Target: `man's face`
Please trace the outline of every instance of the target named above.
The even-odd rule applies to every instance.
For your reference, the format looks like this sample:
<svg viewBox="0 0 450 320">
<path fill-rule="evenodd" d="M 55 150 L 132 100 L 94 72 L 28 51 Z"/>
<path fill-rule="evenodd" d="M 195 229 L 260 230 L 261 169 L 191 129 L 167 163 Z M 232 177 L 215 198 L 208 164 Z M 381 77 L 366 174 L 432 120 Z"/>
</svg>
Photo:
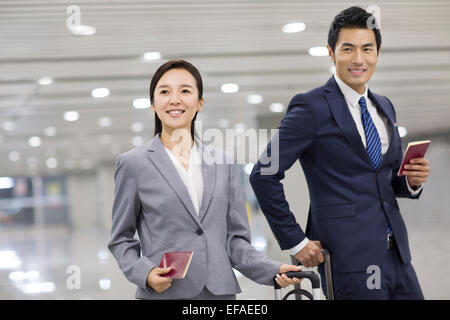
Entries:
<svg viewBox="0 0 450 320">
<path fill-rule="evenodd" d="M 375 35 L 372 29 L 348 28 L 342 28 L 339 33 L 334 52 L 328 44 L 327 46 L 331 60 L 335 63 L 337 75 L 341 80 L 360 94 L 364 93 L 365 85 L 371 77 L 375 69 L 378 57 Z"/>
</svg>

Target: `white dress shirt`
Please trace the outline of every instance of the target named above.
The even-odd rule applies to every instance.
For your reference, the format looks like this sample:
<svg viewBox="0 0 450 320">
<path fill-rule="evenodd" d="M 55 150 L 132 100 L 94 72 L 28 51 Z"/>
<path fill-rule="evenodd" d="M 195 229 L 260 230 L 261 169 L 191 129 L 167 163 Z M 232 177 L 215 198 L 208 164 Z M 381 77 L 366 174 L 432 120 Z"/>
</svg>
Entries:
<svg viewBox="0 0 450 320">
<path fill-rule="evenodd" d="M 174 154 L 169 149 L 165 147 L 166 151 L 173 163 L 179 175 L 186 187 L 197 214 L 199 215 L 199 210 L 201 205 L 203 193 L 203 177 L 201 169 L 201 156 L 195 143 L 194 144 L 190 153 L 189 167 L 187 171 L 178 160 Z"/>
<path fill-rule="evenodd" d="M 360 94 L 346 84 L 334 73 L 334 78 L 336 81 L 345 98 L 347 105 L 355 123 L 363 144 L 366 148 L 366 138 L 364 129 L 361 118 L 361 109 L 359 103 L 360 98 L 364 97 L 366 101 L 367 109 L 377 130 L 380 138 L 382 151 L 382 156 L 386 153 L 389 147 L 389 142 L 391 138 L 391 132 L 389 129 L 388 119 L 383 114 L 378 112 L 376 108 L 368 97 L 368 89 L 367 85 L 363 94 Z M 295 255 L 304 248 L 309 241 L 309 240 L 306 236 L 303 241 L 296 246 L 288 250 L 291 255 Z M 408 181 L 407 183 L 408 189 L 413 196 L 418 194 L 422 188 L 423 184 L 418 190 L 415 191 L 410 187 Z"/>
</svg>

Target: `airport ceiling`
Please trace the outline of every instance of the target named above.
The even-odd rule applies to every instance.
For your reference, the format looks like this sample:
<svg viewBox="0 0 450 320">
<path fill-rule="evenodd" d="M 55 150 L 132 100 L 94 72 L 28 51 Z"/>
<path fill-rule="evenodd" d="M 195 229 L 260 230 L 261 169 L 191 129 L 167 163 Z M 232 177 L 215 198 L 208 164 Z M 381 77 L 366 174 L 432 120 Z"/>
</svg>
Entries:
<svg viewBox="0 0 450 320">
<path fill-rule="evenodd" d="M 187 59 L 197 66 L 203 75 L 206 102 L 200 117 L 204 128 L 257 128 L 261 118 L 278 119 L 283 115 L 272 112 L 284 110 L 294 94 L 307 91 L 326 82 L 331 75 L 329 56 L 311 56 L 308 49 L 325 45 L 330 22 L 338 12 L 352 5 L 368 8 L 372 2 L 336 1 L 196 0 L 130 1 L 42 1 L 0 0 L 0 175 L 22 175 L 91 170 L 102 164 L 111 164 L 117 155 L 151 138 L 153 131 L 153 113 L 151 108 L 138 109 L 139 101 L 145 105 L 148 98 L 148 86 L 153 73 L 162 62 L 174 58 Z M 369 86 L 375 92 L 388 96 L 396 107 L 399 126 L 406 127 L 409 136 L 425 136 L 450 130 L 450 1 L 399 1 L 377 0 L 376 5 L 381 17 L 383 43 L 376 71 Z M 302 32 L 286 33 L 282 31 L 282 25 L 303 22 L 307 28 Z M 238 84 L 239 91 L 225 94 L 220 87 L 226 83 Z M 107 88 L 110 92 L 106 97 L 94 98 L 92 89 Z M 78 111 L 78 121 L 68 121 L 63 118 L 73 115 L 67 111 Z M 86 26 L 97 29 L 94 35 L 78 35 L 73 33 L 90 31 Z M 162 57 L 153 61 L 156 51 Z M 106 90 L 97 90 L 100 96 Z"/>
</svg>

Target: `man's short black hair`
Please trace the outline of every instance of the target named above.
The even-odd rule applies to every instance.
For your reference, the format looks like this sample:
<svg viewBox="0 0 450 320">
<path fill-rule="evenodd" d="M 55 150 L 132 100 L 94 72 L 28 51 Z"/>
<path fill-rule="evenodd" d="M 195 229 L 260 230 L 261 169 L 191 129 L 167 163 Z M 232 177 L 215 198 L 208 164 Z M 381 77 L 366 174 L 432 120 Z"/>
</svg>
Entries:
<svg viewBox="0 0 450 320">
<path fill-rule="evenodd" d="M 334 19 L 330 27 L 328 38 L 328 43 L 334 53 L 336 44 L 341 28 L 354 28 L 369 29 L 368 25 L 369 26 L 375 26 L 376 24 L 375 17 L 360 7 L 356 6 L 353 6 L 340 12 Z M 374 32 L 376 41 L 377 48 L 377 52 L 379 51 L 381 44 L 381 34 L 379 29 L 373 27 L 371 28 Z"/>
</svg>

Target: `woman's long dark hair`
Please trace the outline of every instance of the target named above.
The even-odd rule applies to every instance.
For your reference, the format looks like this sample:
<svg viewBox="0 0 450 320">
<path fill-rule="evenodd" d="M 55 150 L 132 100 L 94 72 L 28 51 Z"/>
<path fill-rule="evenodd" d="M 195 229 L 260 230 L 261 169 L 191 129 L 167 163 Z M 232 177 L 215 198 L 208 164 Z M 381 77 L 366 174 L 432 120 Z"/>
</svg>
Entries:
<svg viewBox="0 0 450 320">
<path fill-rule="evenodd" d="M 150 101 L 153 106 L 154 100 L 154 93 L 156 85 L 162 76 L 168 71 L 174 69 L 183 69 L 187 71 L 195 78 L 197 86 L 198 92 L 199 102 L 203 96 L 203 84 L 201 75 L 197 68 L 190 63 L 184 60 L 178 59 L 174 60 L 170 60 L 159 67 L 153 76 L 150 85 Z M 154 135 L 161 134 L 162 130 L 162 123 L 155 111 L 155 124 Z M 196 119 L 198 111 L 196 112 L 194 117 L 191 123 L 191 136 L 194 141 L 194 123 Z"/>
</svg>

